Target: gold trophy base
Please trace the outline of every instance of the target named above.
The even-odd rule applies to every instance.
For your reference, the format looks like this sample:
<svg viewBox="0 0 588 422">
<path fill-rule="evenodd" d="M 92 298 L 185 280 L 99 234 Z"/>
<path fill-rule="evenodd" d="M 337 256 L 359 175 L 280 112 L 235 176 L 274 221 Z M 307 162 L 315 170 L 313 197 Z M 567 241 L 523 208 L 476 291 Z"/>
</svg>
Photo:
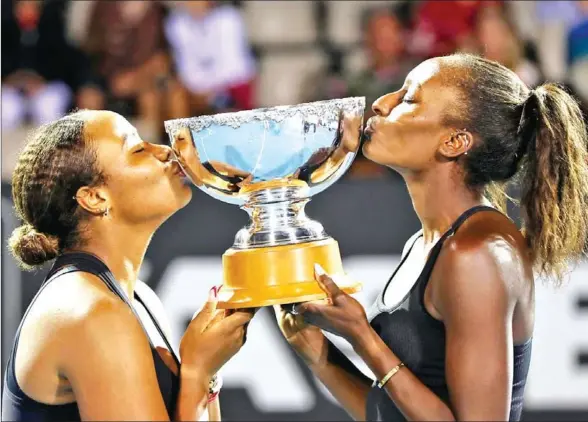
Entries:
<svg viewBox="0 0 588 422">
<path fill-rule="evenodd" d="M 223 255 L 224 284 L 219 293 L 217 307 L 221 309 L 254 308 L 282 304 L 287 304 L 325 299 L 326 295 L 319 286 L 314 277 L 314 263 L 320 264 L 329 275 L 336 276 L 337 286 L 350 295 L 361 290 L 361 284 L 345 278 L 338 244 L 334 239 L 329 238 L 324 240 L 291 245 L 246 249 L 229 249 Z"/>
</svg>

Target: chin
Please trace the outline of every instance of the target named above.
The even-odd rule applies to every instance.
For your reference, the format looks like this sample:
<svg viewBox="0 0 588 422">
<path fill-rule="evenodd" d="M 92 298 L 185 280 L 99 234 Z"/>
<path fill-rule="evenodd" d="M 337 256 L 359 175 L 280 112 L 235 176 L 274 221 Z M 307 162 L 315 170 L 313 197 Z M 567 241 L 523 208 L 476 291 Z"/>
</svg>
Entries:
<svg viewBox="0 0 588 422">
<path fill-rule="evenodd" d="M 187 184 L 183 184 L 181 191 L 178 196 L 179 198 L 179 206 L 178 210 L 183 208 L 191 201 L 193 194 L 191 187 Z"/>
<path fill-rule="evenodd" d="M 174 189 L 172 195 L 166 195 L 169 206 L 168 211 L 169 216 L 168 217 L 172 215 L 183 208 L 188 205 L 192 198 L 193 193 L 191 187 L 188 185 L 182 185 L 181 187 Z"/>
<path fill-rule="evenodd" d="M 387 149 L 378 148 L 378 143 L 374 144 L 373 139 L 364 143 L 362 147 L 362 152 L 365 158 L 375 163 L 389 168 L 401 173 L 402 165 L 395 161 L 390 159 L 393 157 L 390 157 L 391 153 Z"/>
<path fill-rule="evenodd" d="M 376 163 L 377 164 L 384 164 L 379 159 L 377 152 L 374 147 L 373 142 L 373 140 L 369 140 L 365 142 L 364 143 L 361 150 L 364 157 L 371 161 Z"/>
</svg>

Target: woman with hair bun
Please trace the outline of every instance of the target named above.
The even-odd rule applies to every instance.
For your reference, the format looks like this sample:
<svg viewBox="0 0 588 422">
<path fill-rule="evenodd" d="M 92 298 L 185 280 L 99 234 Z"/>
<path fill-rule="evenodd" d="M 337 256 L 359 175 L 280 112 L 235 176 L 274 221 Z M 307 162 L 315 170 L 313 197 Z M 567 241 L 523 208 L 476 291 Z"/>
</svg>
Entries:
<svg viewBox="0 0 588 422">
<path fill-rule="evenodd" d="M 150 240 L 156 230 L 164 221 L 190 201 L 192 189 L 183 182 L 183 174 L 169 147 L 144 142 L 130 123 L 118 114 L 106 111 L 80 111 L 42 126 L 23 150 L 13 174 L 12 189 L 15 208 L 24 225 L 15 230 L 9 242 L 10 249 L 24 269 L 33 269 L 55 259 L 53 266 L 25 314 L 18 330 L 6 372 L 3 394 L 2 419 L 15 421 L 134 420 L 198 420 L 208 406 L 217 407 L 219 383 L 216 372 L 243 346 L 247 324 L 252 319 L 252 311 L 236 311 L 229 314 L 216 309 L 216 288 L 212 290 L 208 301 L 185 330 L 179 349 L 181 362 L 170 345 L 161 303 L 148 287 L 136 278 Z"/>
<path fill-rule="evenodd" d="M 534 321 L 534 272 L 551 278 L 559 285 L 570 265 L 586 257 L 588 234 L 588 162 L 586 125 L 577 102 L 559 86 L 548 83 L 531 91 L 516 74 L 500 64 L 471 55 L 455 55 L 427 60 L 411 71 L 401 89 L 380 98 L 372 105 L 376 115 L 369 120 L 363 154 L 369 159 L 397 170 L 404 178 L 422 227 L 407 243 L 400 263 L 367 316 L 359 302 L 340 290 L 334 280 L 317 267 L 317 281 L 329 297 L 326 303 L 307 303 L 296 306 L 293 313 L 277 307 L 278 321 L 287 340 L 355 420 L 399 421 L 404 420 L 520 420 L 525 386 L 529 368 Z M 346 338 L 376 377 L 375 382 L 364 376 L 313 324 Z M 522 231 L 505 214 L 505 188 L 513 180 L 521 181 Z"/>
</svg>

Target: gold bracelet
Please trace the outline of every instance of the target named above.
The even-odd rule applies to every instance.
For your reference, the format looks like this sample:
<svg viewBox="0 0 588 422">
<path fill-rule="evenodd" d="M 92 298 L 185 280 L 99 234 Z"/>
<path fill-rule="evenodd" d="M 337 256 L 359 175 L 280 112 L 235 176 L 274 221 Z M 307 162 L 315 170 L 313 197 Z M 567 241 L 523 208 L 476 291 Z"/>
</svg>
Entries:
<svg viewBox="0 0 588 422">
<path fill-rule="evenodd" d="M 378 382 L 377 387 L 381 389 L 403 366 L 404 368 L 404 363 L 400 362 L 402 363 L 399 364 L 391 370 L 383 377 L 381 381 Z"/>
</svg>

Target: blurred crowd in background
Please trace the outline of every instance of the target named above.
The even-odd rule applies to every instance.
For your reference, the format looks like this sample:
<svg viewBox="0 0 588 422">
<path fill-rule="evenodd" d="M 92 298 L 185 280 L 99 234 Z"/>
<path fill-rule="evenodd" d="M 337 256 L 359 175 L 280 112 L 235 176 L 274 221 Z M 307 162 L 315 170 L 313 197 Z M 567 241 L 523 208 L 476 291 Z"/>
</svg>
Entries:
<svg viewBox="0 0 588 422">
<path fill-rule="evenodd" d="M 512 69 L 531 87 L 548 80 L 564 84 L 586 105 L 588 101 L 588 1 L 441 1 L 437 0 L 379 1 L 144 1 L 2 0 L 2 112 L 3 178 L 9 175 L 27 129 L 58 118 L 74 108 L 111 109 L 131 119 L 146 140 L 165 143 L 162 120 L 269 106 L 352 96 L 366 96 L 369 105 L 381 95 L 400 89 L 409 70 L 426 58 L 461 51 L 475 53 L 497 61 Z M 359 157 L 347 177 L 386 177 L 389 172 Z"/>
</svg>

